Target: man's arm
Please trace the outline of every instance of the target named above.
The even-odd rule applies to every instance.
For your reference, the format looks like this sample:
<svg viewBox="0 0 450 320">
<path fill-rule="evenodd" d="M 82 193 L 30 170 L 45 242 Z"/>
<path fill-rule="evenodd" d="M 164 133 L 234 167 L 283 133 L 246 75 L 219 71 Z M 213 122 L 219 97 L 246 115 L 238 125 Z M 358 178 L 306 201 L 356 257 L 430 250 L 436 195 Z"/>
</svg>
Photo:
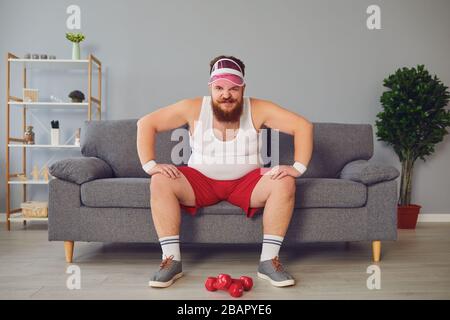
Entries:
<svg viewBox="0 0 450 320">
<path fill-rule="evenodd" d="M 265 100 L 258 100 L 258 110 L 261 115 L 262 123 L 269 128 L 277 129 L 284 133 L 289 134 L 294 136 L 294 142 L 295 150 L 294 155 L 295 161 L 300 163 L 307 167 L 312 156 L 313 146 L 313 124 L 305 118 L 295 113 L 283 108 L 272 102 Z"/>
<path fill-rule="evenodd" d="M 155 142 L 155 137 L 156 133 L 173 129 L 180 127 L 188 122 L 188 116 L 191 104 L 191 99 L 184 99 L 176 103 L 156 110 L 140 118 L 137 123 L 137 149 L 141 164 L 144 165 L 149 161 L 155 159 L 155 152 L 154 148 Z"/>
</svg>

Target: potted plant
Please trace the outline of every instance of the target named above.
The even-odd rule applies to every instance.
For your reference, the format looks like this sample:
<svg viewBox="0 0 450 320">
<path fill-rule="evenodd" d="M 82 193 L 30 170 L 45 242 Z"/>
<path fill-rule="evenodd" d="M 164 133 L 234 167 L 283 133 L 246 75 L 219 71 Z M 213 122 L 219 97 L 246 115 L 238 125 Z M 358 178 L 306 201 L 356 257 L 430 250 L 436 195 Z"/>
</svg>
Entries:
<svg viewBox="0 0 450 320">
<path fill-rule="evenodd" d="M 415 68 L 405 68 L 399 69 L 393 74 L 384 79 L 383 85 L 389 89 L 382 94 L 380 101 L 384 110 L 377 114 L 376 124 L 378 141 L 384 141 L 393 147 L 401 163 L 401 180 L 398 207 L 398 229 L 415 229 L 421 205 L 411 204 L 412 176 L 415 161 L 419 158 L 425 161 L 425 157 L 433 154 L 435 144 L 442 141 L 447 132 L 446 127 L 450 126 L 450 112 L 444 109 L 448 104 L 450 96 L 448 89 L 436 76 L 432 77 L 422 64 Z"/>
<path fill-rule="evenodd" d="M 66 33 L 66 37 L 68 40 L 72 42 L 72 58 L 73 60 L 77 60 L 80 59 L 80 47 L 79 43 L 85 39 L 85 36 L 81 33 Z"/>
</svg>

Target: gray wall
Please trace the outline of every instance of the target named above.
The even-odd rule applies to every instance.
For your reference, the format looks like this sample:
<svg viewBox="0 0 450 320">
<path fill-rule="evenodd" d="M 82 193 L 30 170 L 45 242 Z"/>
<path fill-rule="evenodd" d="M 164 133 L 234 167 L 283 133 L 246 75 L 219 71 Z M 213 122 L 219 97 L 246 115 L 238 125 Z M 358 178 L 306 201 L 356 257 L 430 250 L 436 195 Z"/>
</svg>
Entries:
<svg viewBox="0 0 450 320">
<path fill-rule="evenodd" d="M 21 56 L 27 52 L 50 53 L 60 58 L 70 58 L 72 48 L 64 35 L 66 31 L 66 7 L 71 4 L 81 5 L 82 30 L 88 37 L 82 44 L 82 56 L 91 51 L 101 59 L 105 67 L 105 83 L 106 119 L 121 119 L 138 117 L 183 98 L 207 94 L 208 62 L 218 54 L 231 54 L 240 57 L 246 64 L 247 83 L 246 95 L 269 99 L 316 122 L 374 123 L 376 114 L 381 110 L 379 98 L 383 91 L 382 79 L 399 67 L 423 64 L 450 86 L 450 18 L 450 0 L 409 0 L 387 1 L 366 0 L 250 1 L 202 1 L 198 0 L 156 1 L 78 1 L 42 0 L 38 1 L 2 0 L 0 4 L 0 50 L 3 58 L 8 50 Z M 436 148 L 436 152 L 425 162 L 418 160 L 414 171 L 413 202 L 422 205 L 425 213 L 450 213 L 450 145 L 448 136 Z M 0 100 L 3 106 L 0 114 L 1 212 L 5 211 L 4 177 L 5 159 L 5 63 L 2 59 L 0 74 Z M 55 74 L 55 80 L 38 81 L 39 77 L 32 78 L 31 84 L 39 87 L 44 95 L 57 94 L 64 97 L 70 88 L 83 88 L 82 77 L 75 83 L 59 74 Z M 83 119 L 83 114 L 47 114 L 43 111 L 38 116 L 45 125 L 55 118 L 60 119 L 64 137 L 68 138 Z M 366 27 L 366 8 L 371 4 L 381 5 L 382 30 L 369 31 Z M 398 160 L 393 150 L 376 140 L 374 161 L 388 163 L 400 168 Z M 32 163 L 46 163 L 46 150 L 29 152 Z M 46 186 L 30 186 L 29 192 L 37 197 L 46 195 Z M 55 159 L 80 154 L 75 151 L 60 151 Z M 42 142 L 48 138 L 44 132 L 38 136 Z M 16 185 L 13 190 L 17 194 L 20 189 Z M 18 162 L 19 152 L 12 161 Z M 21 120 L 17 111 L 17 124 Z"/>
</svg>

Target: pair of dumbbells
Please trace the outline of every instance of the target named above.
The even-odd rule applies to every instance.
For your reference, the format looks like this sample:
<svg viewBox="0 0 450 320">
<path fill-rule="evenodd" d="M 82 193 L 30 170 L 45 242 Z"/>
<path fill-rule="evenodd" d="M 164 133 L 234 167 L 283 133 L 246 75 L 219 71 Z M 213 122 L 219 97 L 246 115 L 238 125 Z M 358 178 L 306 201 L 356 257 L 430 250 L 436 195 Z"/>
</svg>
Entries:
<svg viewBox="0 0 450 320">
<path fill-rule="evenodd" d="M 242 276 L 238 279 L 233 279 L 230 275 L 226 274 L 220 274 L 216 277 L 208 277 L 205 283 L 205 288 L 209 291 L 214 291 L 221 290 L 228 291 L 232 297 L 239 297 L 243 295 L 243 291 L 249 291 L 253 286 L 253 281 L 251 277 L 246 276 Z"/>
</svg>

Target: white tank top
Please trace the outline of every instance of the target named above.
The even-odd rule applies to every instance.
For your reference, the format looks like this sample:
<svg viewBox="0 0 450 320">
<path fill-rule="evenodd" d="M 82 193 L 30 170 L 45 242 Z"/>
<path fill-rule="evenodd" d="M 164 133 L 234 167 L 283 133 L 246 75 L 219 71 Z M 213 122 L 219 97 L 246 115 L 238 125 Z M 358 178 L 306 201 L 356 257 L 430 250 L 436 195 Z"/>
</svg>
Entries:
<svg viewBox="0 0 450 320">
<path fill-rule="evenodd" d="M 196 169 L 209 178 L 219 180 L 231 180 L 238 179 L 254 169 L 262 167 L 262 161 L 260 157 L 260 145 L 261 147 L 260 135 L 252 124 L 250 98 L 246 97 L 243 98 L 243 111 L 241 116 L 239 129 L 237 134 L 232 140 L 224 141 L 220 140 L 221 135 L 220 131 L 216 129 L 216 136 L 213 131 L 213 124 L 214 114 L 212 108 L 210 96 L 204 96 L 199 118 L 194 124 L 193 135 L 189 134 L 189 141 L 192 152 L 188 161 L 188 166 Z"/>
</svg>

